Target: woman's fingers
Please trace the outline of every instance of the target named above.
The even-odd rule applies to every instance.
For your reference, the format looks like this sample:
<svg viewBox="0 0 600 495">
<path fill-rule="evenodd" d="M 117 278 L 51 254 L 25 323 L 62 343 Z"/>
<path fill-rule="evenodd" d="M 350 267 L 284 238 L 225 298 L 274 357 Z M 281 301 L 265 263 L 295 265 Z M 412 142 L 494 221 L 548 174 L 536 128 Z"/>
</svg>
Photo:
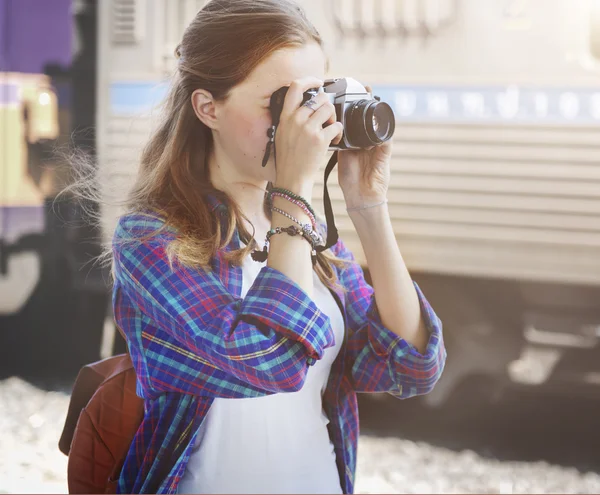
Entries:
<svg viewBox="0 0 600 495">
<path fill-rule="evenodd" d="M 308 120 L 311 125 L 316 128 L 321 128 L 327 125 L 333 124 L 335 122 L 336 118 L 335 108 L 333 104 L 329 102 L 325 95 L 324 101 L 318 108 L 317 107 Z"/>
<path fill-rule="evenodd" d="M 324 133 L 324 140 L 329 144 L 339 144 L 343 135 L 343 125 L 337 121 L 337 117 L 335 107 L 324 94 L 326 101 L 310 116 L 308 123 L 314 128 Z"/>
<path fill-rule="evenodd" d="M 338 145 L 341 141 L 343 137 L 343 133 L 344 132 L 340 133 L 332 140 L 330 144 L 333 145 Z"/>
<path fill-rule="evenodd" d="M 304 92 L 310 89 L 322 87 L 324 83 L 323 81 L 315 77 L 308 77 L 293 81 L 290 86 L 286 95 L 283 106 L 281 115 L 288 117 L 295 112 L 302 103 Z"/>
<path fill-rule="evenodd" d="M 324 139 L 327 143 L 338 144 L 341 139 L 343 135 L 344 128 L 342 123 L 337 121 L 327 127 L 322 131 L 323 133 Z"/>
<path fill-rule="evenodd" d="M 324 93 L 319 93 L 306 102 L 297 110 L 296 115 L 299 123 L 303 123 L 307 122 L 317 112 L 325 105 L 329 102 L 327 95 Z"/>
</svg>

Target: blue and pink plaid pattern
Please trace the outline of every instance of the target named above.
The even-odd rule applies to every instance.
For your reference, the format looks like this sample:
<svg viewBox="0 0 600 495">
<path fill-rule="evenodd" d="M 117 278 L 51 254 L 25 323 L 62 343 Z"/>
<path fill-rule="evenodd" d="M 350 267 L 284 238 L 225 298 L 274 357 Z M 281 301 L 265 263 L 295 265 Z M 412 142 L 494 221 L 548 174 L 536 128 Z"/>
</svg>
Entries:
<svg viewBox="0 0 600 495">
<path fill-rule="evenodd" d="M 137 214 L 121 217 L 116 230 L 113 245 L 115 282 L 113 292 L 114 317 L 125 333 L 138 378 L 137 394 L 145 400 L 145 416 L 125 460 L 118 487 L 119 493 L 175 493 L 188 461 L 199 427 L 215 398 L 247 398 L 300 390 L 313 363 L 335 342 L 329 319 L 293 281 L 272 267 L 264 267 L 244 299 L 240 298 L 242 282 L 242 269 L 228 264 L 219 252 L 208 270 L 169 263 L 165 246 L 178 235 L 154 215 Z M 429 392 L 441 375 L 446 358 L 441 323 L 416 285 L 424 320 L 431 336 L 424 354 L 383 326 L 379 317 L 372 289 L 365 281 L 361 269 L 340 240 L 332 250 L 338 257 L 353 261 L 337 273 L 346 293 L 333 291 L 345 317 L 346 333 L 343 345 L 332 368 L 323 400 L 324 409 L 330 419 L 329 432 L 335 449 L 342 488 L 345 493 L 353 493 L 359 425 L 356 392 L 386 392 L 398 398 L 407 398 Z M 237 233 L 225 251 L 240 246 Z M 213 200 L 213 211 L 218 214 L 218 202 Z M 149 238 L 142 241 L 127 241 L 145 236 Z"/>
</svg>

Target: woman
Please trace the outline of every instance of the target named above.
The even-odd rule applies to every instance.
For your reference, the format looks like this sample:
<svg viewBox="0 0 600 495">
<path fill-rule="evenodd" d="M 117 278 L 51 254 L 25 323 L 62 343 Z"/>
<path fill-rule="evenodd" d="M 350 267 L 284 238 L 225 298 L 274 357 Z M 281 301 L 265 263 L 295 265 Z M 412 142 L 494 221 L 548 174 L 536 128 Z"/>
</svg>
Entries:
<svg viewBox="0 0 600 495">
<path fill-rule="evenodd" d="M 180 44 L 178 72 L 166 104 L 165 118 L 143 153 L 137 182 L 130 195 L 128 213 L 120 219 L 113 239 L 114 317 L 125 333 L 138 377 L 138 392 L 145 400 L 145 417 L 126 459 L 119 482 L 120 493 L 353 493 L 358 427 L 356 392 L 387 392 L 401 399 L 429 392 L 439 378 L 445 359 L 440 323 L 410 277 L 397 246 L 386 203 L 390 171 L 391 142 L 370 150 L 339 153 L 339 183 L 366 255 L 375 289 L 365 283 L 362 271 L 342 242 L 313 259 L 314 237 L 306 233 L 321 229 L 310 204 L 315 177 L 327 154 L 330 143 L 340 139 L 342 131 L 332 106 L 321 94 L 301 106 L 303 91 L 322 85 L 327 65 L 320 37 L 296 5 L 287 0 L 219 0 L 208 3 L 187 29 Z M 269 103 L 271 94 L 282 86 L 289 86 L 275 140 L 276 155 L 262 168 L 271 122 Z M 268 245 L 266 262 L 250 255 Z"/>
</svg>

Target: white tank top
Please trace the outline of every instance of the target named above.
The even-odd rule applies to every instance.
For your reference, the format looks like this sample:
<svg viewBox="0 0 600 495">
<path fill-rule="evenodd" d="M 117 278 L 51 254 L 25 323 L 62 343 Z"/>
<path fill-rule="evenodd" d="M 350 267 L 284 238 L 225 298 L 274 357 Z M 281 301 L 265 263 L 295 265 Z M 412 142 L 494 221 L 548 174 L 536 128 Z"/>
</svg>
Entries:
<svg viewBox="0 0 600 495">
<path fill-rule="evenodd" d="M 323 358 L 310 367 L 303 388 L 297 392 L 274 394 L 266 397 L 242 399 L 215 399 L 200 429 L 183 477 L 177 488 L 177 493 L 233 493 L 321 493 L 338 494 L 342 493 L 334 449 L 327 430 L 328 419 L 322 407 L 322 398 L 332 366 L 343 341 L 344 323 L 342 314 L 333 296 L 314 272 L 314 301 L 318 308 L 330 318 L 335 337 L 335 346 L 326 349 Z M 244 297 L 265 263 L 257 263 L 249 257 L 243 263 L 242 297 Z"/>
</svg>

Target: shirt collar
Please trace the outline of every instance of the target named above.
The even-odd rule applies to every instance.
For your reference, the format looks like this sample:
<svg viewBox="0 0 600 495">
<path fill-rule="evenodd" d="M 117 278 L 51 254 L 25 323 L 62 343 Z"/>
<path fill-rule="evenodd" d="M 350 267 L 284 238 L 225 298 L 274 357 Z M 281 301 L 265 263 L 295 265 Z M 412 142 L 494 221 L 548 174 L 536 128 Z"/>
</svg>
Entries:
<svg viewBox="0 0 600 495">
<path fill-rule="evenodd" d="M 209 193 L 207 196 L 207 200 L 211 213 L 213 213 L 218 210 L 221 211 L 226 210 L 226 205 L 219 199 L 215 193 Z"/>
</svg>

